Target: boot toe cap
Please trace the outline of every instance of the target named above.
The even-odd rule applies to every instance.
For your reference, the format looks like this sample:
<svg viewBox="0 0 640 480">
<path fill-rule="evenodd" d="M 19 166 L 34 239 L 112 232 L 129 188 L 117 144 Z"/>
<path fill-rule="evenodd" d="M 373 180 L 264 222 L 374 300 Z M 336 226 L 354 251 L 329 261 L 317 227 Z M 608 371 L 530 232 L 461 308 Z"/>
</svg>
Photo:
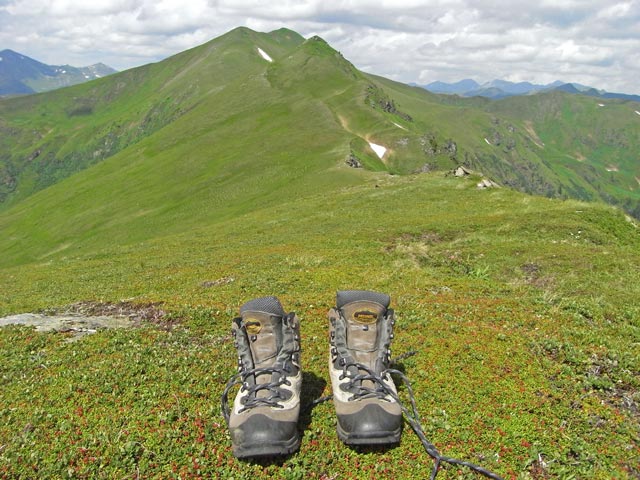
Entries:
<svg viewBox="0 0 640 480">
<path fill-rule="evenodd" d="M 296 422 L 275 420 L 263 414 L 254 414 L 230 430 L 233 445 L 234 455 L 239 458 L 290 454 L 299 447 L 299 438 Z"/>
<path fill-rule="evenodd" d="M 374 403 L 366 404 L 361 410 L 350 414 L 342 415 L 338 415 L 338 434 L 342 441 L 349 444 L 389 444 L 398 443 L 400 439 L 402 427 L 402 415 L 399 408 L 384 408 Z"/>
</svg>

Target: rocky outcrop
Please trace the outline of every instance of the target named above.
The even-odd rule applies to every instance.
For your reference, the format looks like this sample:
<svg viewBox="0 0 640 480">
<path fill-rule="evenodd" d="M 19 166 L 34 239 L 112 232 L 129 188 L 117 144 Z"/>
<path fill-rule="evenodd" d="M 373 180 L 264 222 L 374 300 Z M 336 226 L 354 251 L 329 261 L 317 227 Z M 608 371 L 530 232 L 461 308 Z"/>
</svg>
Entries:
<svg viewBox="0 0 640 480">
<path fill-rule="evenodd" d="M 350 153 L 345 163 L 350 167 L 355 168 L 362 168 L 363 166 L 362 164 L 354 153 Z"/>
<path fill-rule="evenodd" d="M 477 188 L 480 189 L 496 188 L 500 186 L 495 182 L 489 179 L 483 179 L 477 184 Z"/>
<path fill-rule="evenodd" d="M 367 89 L 367 93 L 365 101 L 373 108 L 379 108 L 384 112 L 393 114 L 409 122 L 413 122 L 413 118 L 408 114 L 397 109 L 394 100 L 389 98 L 381 88 L 371 84 Z"/>
<path fill-rule="evenodd" d="M 457 167 L 451 172 L 455 177 L 464 177 L 469 175 L 472 173 L 468 169 L 461 165 Z"/>
<path fill-rule="evenodd" d="M 452 139 L 447 139 L 439 143 L 435 133 L 428 132 L 420 137 L 420 142 L 423 152 L 428 156 L 433 156 L 441 154 L 447 154 L 451 160 L 456 160 L 458 149 L 457 143 Z"/>
</svg>

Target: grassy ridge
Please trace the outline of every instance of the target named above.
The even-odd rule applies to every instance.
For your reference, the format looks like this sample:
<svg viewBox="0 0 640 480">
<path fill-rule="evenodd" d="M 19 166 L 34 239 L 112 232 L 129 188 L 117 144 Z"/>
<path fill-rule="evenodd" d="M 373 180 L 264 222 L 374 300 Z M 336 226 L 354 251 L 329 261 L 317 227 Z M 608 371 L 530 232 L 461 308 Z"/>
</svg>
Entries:
<svg viewBox="0 0 640 480">
<path fill-rule="evenodd" d="M 85 84 L 48 93 L 3 100 L 0 104 L 0 148 L 0 206 L 6 207 L 89 166 L 97 163 L 138 142 L 179 118 L 204 99 L 208 99 L 216 94 L 228 96 L 224 88 L 240 79 L 264 71 L 266 62 L 258 57 L 257 45 L 261 45 L 277 59 L 304 40 L 293 31 L 283 29 L 267 35 L 240 28 L 211 42 L 179 54 L 163 62 L 148 65 Z"/>
<path fill-rule="evenodd" d="M 305 40 L 293 31 L 282 29 L 264 35 L 241 27 L 210 42 L 160 62 L 124 72 L 94 82 L 41 95 L 35 95 L 0 101 L 0 206 L 3 210 L 40 190 L 123 151 L 200 106 L 199 118 L 192 117 L 192 124 L 211 126 L 209 115 L 227 117 L 236 108 L 252 110 L 266 107 L 271 97 L 283 95 L 283 103 L 313 101 L 351 137 L 350 150 L 367 168 L 403 174 L 422 169 L 448 169 L 463 163 L 503 184 L 530 193 L 554 197 L 600 200 L 620 206 L 638 217 L 640 173 L 634 155 L 640 141 L 636 103 L 564 94 L 558 92 L 495 101 L 441 96 L 360 72 L 320 38 Z M 367 144 L 373 139 L 389 148 L 385 162 L 381 162 Z M 276 60 L 272 65 L 257 53 L 260 46 Z"/>
</svg>

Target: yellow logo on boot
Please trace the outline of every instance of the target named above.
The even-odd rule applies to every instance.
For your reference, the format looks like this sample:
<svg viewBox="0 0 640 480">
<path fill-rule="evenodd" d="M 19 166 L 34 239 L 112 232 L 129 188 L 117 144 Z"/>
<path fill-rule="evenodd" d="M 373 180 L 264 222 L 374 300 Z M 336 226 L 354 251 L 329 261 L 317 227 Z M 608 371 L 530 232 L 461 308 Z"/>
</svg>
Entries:
<svg viewBox="0 0 640 480">
<path fill-rule="evenodd" d="M 369 324 L 377 322 L 378 315 L 374 312 L 364 310 L 362 311 L 358 311 L 353 314 L 353 317 L 356 322 L 363 324 Z"/>
<path fill-rule="evenodd" d="M 262 324 L 258 320 L 252 319 L 247 319 L 244 323 L 246 332 L 251 335 L 256 335 L 260 332 L 262 328 Z"/>
</svg>

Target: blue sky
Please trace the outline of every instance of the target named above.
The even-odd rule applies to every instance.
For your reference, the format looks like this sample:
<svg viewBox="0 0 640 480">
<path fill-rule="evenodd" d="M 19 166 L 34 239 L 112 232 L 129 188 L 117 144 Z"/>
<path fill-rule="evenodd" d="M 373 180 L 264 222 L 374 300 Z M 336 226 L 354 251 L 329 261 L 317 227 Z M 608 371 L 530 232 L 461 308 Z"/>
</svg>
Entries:
<svg viewBox="0 0 640 480">
<path fill-rule="evenodd" d="M 436 80 L 449 81 L 472 78 L 482 83 L 496 78 L 547 84 L 555 80 L 581 83 L 616 92 L 640 93 L 640 0 L 542 0 L 532 1 L 470 0 L 348 0 L 332 2 L 317 0 L 299 1 L 213 0 L 0 0 L 0 49 L 9 48 L 49 64 L 69 64 L 80 67 L 100 61 L 121 70 L 159 60 L 212 39 L 238 26 L 245 26 L 262 32 L 284 27 L 291 28 L 306 37 L 319 34 L 360 69 L 401 81 L 425 84 Z"/>
</svg>

